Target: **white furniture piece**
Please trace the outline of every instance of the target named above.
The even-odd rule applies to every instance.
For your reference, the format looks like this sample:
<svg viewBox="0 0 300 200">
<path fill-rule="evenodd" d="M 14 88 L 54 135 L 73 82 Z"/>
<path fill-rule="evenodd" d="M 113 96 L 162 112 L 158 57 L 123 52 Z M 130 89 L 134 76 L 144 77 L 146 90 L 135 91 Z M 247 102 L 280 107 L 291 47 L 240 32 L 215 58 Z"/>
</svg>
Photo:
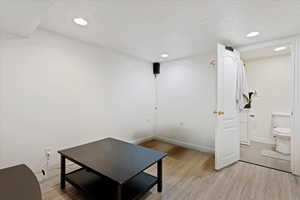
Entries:
<svg viewBox="0 0 300 200">
<path fill-rule="evenodd" d="M 246 145 L 250 145 L 249 130 L 249 111 L 248 109 L 244 109 L 244 110 L 240 112 L 240 143 Z"/>
<path fill-rule="evenodd" d="M 291 114 L 289 113 L 272 113 L 272 133 L 275 139 L 275 150 L 278 152 L 285 154 L 290 154 L 291 152 L 291 135 L 290 122 Z"/>
</svg>

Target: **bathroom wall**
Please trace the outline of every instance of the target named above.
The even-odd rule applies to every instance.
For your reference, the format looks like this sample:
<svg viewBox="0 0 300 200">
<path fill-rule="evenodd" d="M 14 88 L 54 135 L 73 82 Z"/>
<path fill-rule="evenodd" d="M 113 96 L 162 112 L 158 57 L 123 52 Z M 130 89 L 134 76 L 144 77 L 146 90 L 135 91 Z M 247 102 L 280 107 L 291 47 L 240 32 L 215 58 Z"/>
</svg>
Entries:
<svg viewBox="0 0 300 200">
<path fill-rule="evenodd" d="M 289 88 L 290 80 L 290 55 L 279 56 L 266 58 L 262 58 L 253 60 L 249 60 L 245 62 L 246 66 L 248 82 L 250 91 L 253 90 L 258 90 L 258 96 L 254 97 L 252 106 L 251 113 L 255 114 L 255 123 L 251 123 L 250 134 L 250 139 L 256 141 L 266 143 L 274 143 L 274 140 L 271 134 L 271 112 L 283 112 L 285 113 L 290 112 L 290 86 Z"/>
</svg>

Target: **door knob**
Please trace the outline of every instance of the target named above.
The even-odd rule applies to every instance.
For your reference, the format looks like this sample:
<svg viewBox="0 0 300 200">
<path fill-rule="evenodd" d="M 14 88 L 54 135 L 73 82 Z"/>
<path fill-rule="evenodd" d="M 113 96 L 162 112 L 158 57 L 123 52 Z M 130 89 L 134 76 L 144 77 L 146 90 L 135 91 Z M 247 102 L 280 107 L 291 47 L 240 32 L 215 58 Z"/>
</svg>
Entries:
<svg viewBox="0 0 300 200">
<path fill-rule="evenodd" d="M 213 114 L 224 115 L 224 112 L 221 111 L 217 112 L 219 111 L 214 111 Z"/>
</svg>

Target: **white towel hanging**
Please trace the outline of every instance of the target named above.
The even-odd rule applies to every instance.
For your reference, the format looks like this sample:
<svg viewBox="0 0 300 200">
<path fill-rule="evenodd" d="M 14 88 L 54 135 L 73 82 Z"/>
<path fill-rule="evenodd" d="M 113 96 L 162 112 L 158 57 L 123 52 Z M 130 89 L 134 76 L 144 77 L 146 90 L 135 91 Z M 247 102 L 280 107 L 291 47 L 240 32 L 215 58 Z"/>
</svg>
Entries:
<svg viewBox="0 0 300 200">
<path fill-rule="evenodd" d="M 237 73 L 236 92 L 236 101 L 240 110 L 243 110 L 245 106 L 249 101 L 249 92 L 247 80 L 245 68 L 243 61 L 240 59 L 240 55 L 239 52 L 235 51 L 236 55 L 237 63 Z"/>
</svg>

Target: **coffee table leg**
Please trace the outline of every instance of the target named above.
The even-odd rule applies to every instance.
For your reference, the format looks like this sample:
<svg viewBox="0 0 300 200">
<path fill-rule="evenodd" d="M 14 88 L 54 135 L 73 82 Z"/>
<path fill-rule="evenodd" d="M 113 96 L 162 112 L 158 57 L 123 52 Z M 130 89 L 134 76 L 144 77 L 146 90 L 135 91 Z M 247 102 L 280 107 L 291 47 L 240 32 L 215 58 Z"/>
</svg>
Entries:
<svg viewBox="0 0 300 200">
<path fill-rule="evenodd" d="M 60 185 L 61 189 L 65 189 L 65 182 L 66 168 L 66 164 L 65 162 L 66 160 L 64 156 L 61 156 L 61 178 L 60 182 L 61 181 Z"/>
<path fill-rule="evenodd" d="M 157 190 L 158 192 L 162 192 L 162 179 L 163 175 L 162 172 L 163 174 L 162 165 L 162 160 L 159 160 L 157 163 L 157 179 L 158 177 Z"/>
<path fill-rule="evenodd" d="M 122 198 L 122 185 L 120 184 L 118 185 L 117 194 L 117 200 L 121 200 Z"/>
</svg>

